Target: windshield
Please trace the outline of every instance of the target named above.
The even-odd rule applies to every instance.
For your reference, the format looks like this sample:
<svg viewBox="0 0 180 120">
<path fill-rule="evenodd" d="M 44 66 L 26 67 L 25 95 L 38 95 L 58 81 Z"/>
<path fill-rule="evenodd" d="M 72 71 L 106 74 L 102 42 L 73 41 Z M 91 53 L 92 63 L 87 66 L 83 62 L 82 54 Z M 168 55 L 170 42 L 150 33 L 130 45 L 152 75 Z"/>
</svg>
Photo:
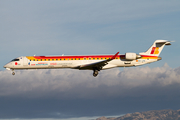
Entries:
<svg viewBox="0 0 180 120">
<path fill-rule="evenodd" d="M 19 59 L 14 59 L 11 61 L 19 61 Z"/>
</svg>

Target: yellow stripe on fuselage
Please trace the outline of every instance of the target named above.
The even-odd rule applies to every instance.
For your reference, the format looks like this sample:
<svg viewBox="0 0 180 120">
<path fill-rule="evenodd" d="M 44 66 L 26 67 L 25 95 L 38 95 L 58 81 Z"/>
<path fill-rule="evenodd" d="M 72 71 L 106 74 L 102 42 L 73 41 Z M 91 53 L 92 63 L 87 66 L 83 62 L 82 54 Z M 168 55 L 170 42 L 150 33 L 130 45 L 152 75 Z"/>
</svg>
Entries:
<svg viewBox="0 0 180 120">
<path fill-rule="evenodd" d="M 109 57 L 92 57 L 94 58 L 90 57 L 76 58 L 77 57 L 72 58 L 74 57 L 70 58 L 67 58 L 66 56 L 59 58 L 36 58 L 33 56 L 26 56 L 27 59 L 31 61 L 63 61 L 68 60 L 66 61 L 73 60 L 105 60 L 111 58 Z M 117 59 L 119 59 L 119 57 L 114 58 Z"/>
<path fill-rule="evenodd" d="M 143 57 L 140 59 L 158 59 L 158 57 Z"/>
</svg>

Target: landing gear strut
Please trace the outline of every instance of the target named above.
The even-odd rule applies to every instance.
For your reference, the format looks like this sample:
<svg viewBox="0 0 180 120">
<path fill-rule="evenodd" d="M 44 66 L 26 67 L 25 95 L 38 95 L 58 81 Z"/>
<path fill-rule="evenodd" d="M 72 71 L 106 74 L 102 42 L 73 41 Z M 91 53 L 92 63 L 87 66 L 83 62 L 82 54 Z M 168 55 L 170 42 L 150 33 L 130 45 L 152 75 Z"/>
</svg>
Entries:
<svg viewBox="0 0 180 120">
<path fill-rule="evenodd" d="M 12 71 L 12 75 L 15 75 L 15 73 L 13 69 Z"/>
<path fill-rule="evenodd" d="M 93 75 L 95 78 L 98 74 L 98 70 L 94 70 Z"/>
</svg>

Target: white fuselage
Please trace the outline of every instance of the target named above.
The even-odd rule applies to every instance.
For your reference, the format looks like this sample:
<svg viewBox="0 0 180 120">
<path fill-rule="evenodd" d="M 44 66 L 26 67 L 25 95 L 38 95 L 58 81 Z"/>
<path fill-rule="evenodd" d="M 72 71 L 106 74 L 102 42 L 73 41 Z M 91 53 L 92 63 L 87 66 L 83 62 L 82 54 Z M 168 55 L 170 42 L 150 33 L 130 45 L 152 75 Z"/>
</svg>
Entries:
<svg viewBox="0 0 180 120">
<path fill-rule="evenodd" d="M 105 69 L 107 69 L 117 67 L 124 67 L 137 66 L 149 63 L 155 62 L 162 59 L 159 56 L 162 50 L 165 45 L 171 45 L 170 41 L 164 40 L 156 40 L 150 48 L 145 52 L 139 53 L 140 54 L 132 53 L 125 53 L 125 55 L 117 55 L 120 53 L 118 52 L 114 55 L 89 55 L 59 56 L 24 56 L 14 59 L 3 67 L 7 68 L 6 69 L 14 71 L 16 68 L 17 69 L 52 69 L 65 68 L 69 68 L 83 70 L 94 70 L 93 75 L 95 78 L 98 74 L 98 71 Z M 15 73 L 14 72 L 11 74 L 15 75 Z"/>
<path fill-rule="evenodd" d="M 107 55 L 107 57 L 105 56 L 95 56 L 95 59 L 94 59 L 90 56 L 82 56 L 84 57 L 80 59 L 76 58 L 78 56 L 59 56 L 56 60 L 57 56 L 56 55 L 55 59 L 51 59 L 55 57 L 51 56 L 48 56 L 47 59 L 34 59 L 33 60 L 34 56 L 25 56 L 19 57 L 13 60 L 4 66 L 5 68 L 10 69 L 14 69 L 12 70 L 19 69 L 53 69 L 66 68 L 81 69 L 76 66 L 78 66 L 96 63 L 102 61 L 106 59 L 110 59 L 108 58 L 114 55 Z M 145 64 L 157 61 L 159 59 L 151 59 L 147 58 L 147 59 L 142 58 L 134 60 L 128 60 L 124 59 L 124 55 L 119 55 L 102 68 L 103 69 L 107 69 L 117 67 L 125 67 L 136 66 Z M 60 59 L 61 57 L 61 61 Z M 72 58 L 69 58 L 70 57 Z"/>
</svg>

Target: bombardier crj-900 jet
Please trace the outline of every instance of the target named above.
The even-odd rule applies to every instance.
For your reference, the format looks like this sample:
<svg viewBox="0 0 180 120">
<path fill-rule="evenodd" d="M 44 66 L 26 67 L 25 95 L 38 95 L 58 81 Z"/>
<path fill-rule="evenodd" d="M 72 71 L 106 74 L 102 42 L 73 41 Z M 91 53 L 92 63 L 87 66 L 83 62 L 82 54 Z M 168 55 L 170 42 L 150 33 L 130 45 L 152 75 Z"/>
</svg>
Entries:
<svg viewBox="0 0 180 120">
<path fill-rule="evenodd" d="M 164 40 L 156 40 L 150 48 L 145 52 L 143 52 L 138 54 L 134 53 L 125 53 L 125 55 L 119 55 L 119 51 L 114 55 L 83 55 L 63 56 L 65 55 L 59 56 L 23 56 L 14 59 L 3 67 L 9 70 L 12 70 L 12 75 L 16 75 L 15 74 L 14 70 L 21 69 L 50 69 L 69 68 L 83 70 L 93 70 L 93 76 L 95 77 L 97 76 L 99 71 L 101 70 L 113 68 L 118 67 L 126 67 L 137 66 L 149 63 L 155 62 L 161 60 L 161 56 L 160 58 L 159 56 L 162 50 L 165 45 L 171 45 L 170 41 Z"/>
</svg>

